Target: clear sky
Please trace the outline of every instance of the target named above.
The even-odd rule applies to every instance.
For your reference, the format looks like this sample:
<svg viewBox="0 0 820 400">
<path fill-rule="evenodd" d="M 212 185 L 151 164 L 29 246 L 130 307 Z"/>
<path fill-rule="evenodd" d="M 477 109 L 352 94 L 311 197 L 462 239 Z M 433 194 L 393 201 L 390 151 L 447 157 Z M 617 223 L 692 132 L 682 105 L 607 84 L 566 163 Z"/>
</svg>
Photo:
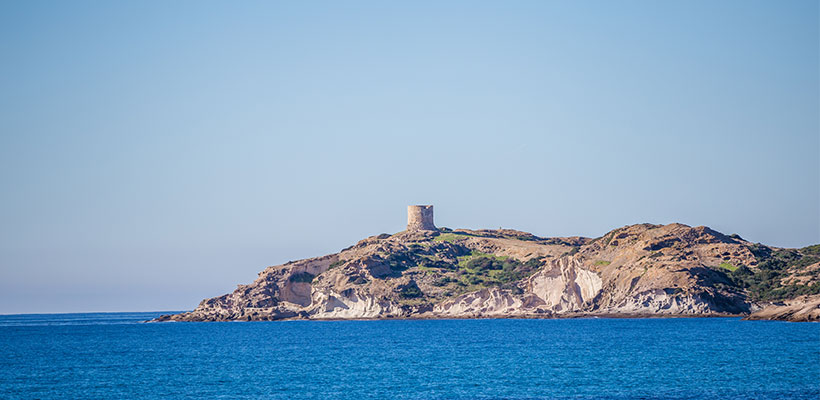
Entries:
<svg viewBox="0 0 820 400">
<path fill-rule="evenodd" d="M 407 204 L 434 204 L 437 226 L 472 228 L 514 228 L 545 236 L 598 236 L 623 225 L 646 222 L 702 225 L 775 246 L 800 247 L 820 242 L 820 126 L 817 1 L 408 1 L 404 2 L 22 1 L 0 2 L 0 313 L 192 309 L 203 298 L 222 294 L 253 280 L 264 266 L 335 252 L 369 235 L 404 230 Z"/>
</svg>

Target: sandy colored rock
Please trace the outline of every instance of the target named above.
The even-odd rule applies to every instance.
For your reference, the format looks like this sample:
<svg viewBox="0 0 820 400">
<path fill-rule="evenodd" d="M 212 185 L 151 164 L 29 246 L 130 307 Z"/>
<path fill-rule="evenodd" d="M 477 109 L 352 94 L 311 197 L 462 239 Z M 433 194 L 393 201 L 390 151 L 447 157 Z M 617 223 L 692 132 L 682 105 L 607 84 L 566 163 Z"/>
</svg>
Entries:
<svg viewBox="0 0 820 400">
<path fill-rule="evenodd" d="M 752 320 L 782 320 L 796 322 L 815 322 L 820 321 L 820 295 L 814 295 L 812 296 L 802 296 L 795 299 L 769 304 L 763 308 L 751 314 L 747 319 Z"/>
<path fill-rule="evenodd" d="M 750 249 L 756 246 L 738 237 L 730 237 L 705 227 L 691 227 L 681 224 L 658 225 L 640 224 L 616 229 L 599 238 L 568 237 L 544 238 L 514 230 L 412 230 L 369 237 L 338 253 L 265 268 L 254 282 L 239 286 L 234 292 L 202 301 L 192 312 L 162 316 L 158 320 L 193 321 L 316 319 L 511 317 L 552 317 L 586 315 L 655 315 L 680 316 L 746 315 L 759 306 L 748 298 L 748 291 L 732 281 L 723 265 L 756 267 L 759 261 Z M 815 282 L 818 268 L 812 264 L 808 275 L 802 272 L 783 278 L 795 282 Z M 810 308 L 794 310 L 793 315 L 816 319 L 817 311 Z M 757 312 L 762 317 L 781 314 Z"/>
</svg>

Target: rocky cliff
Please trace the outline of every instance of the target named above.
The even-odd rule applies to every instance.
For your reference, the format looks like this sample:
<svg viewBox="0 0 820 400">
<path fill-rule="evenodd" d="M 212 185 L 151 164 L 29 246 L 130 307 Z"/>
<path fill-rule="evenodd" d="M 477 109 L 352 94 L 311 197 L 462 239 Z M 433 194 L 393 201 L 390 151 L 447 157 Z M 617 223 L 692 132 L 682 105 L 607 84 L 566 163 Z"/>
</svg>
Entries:
<svg viewBox="0 0 820 400">
<path fill-rule="evenodd" d="M 401 232 L 370 237 L 338 253 L 265 268 L 253 283 L 240 286 L 232 293 L 202 301 L 194 311 L 159 317 L 158 321 L 200 321 L 316 319 L 540 317 L 563 317 L 584 315 L 621 316 L 684 316 L 747 315 L 769 305 L 779 307 L 777 301 L 804 296 L 820 294 L 820 245 L 799 249 L 781 249 L 750 243 L 735 235 L 728 236 L 705 227 L 691 227 L 680 224 L 661 225 L 639 224 L 616 229 L 597 239 L 579 237 L 543 238 L 513 230 L 452 230 Z M 818 318 L 818 311 L 800 312 L 809 320 Z"/>
<path fill-rule="evenodd" d="M 820 295 L 812 296 L 801 296 L 797 298 L 783 301 L 775 302 L 751 314 L 745 319 L 754 320 L 766 320 L 770 319 L 794 321 L 799 322 L 820 321 Z"/>
</svg>

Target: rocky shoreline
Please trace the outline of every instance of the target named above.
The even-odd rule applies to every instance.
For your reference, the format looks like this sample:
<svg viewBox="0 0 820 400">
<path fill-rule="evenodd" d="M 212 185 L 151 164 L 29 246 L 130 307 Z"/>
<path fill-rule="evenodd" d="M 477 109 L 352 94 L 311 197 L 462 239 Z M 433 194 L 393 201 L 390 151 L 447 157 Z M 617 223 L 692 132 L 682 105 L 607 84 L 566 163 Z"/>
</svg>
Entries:
<svg viewBox="0 0 820 400">
<path fill-rule="evenodd" d="M 779 320 L 795 322 L 820 322 L 820 294 L 813 296 L 805 296 L 795 299 L 769 304 L 745 318 L 747 320 Z"/>
<path fill-rule="evenodd" d="M 781 249 L 748 242 L 735 235 L 728 236 L 705 227 L 691 227 L 680 224 L 659 225 L 641 224 L 616 229 L 599 238 L 568 237 L 544 238 L 515 230 L 413 230 L 370 237 L 338 253 L 267 267 L 252 284 L 240 285 L 234 292 L 202 301 L 194 311 L 162 316 L 154 321 L 260 321 L 283 320 L 521 318 L 643 318 L 741 316 L 751 319 L 818 320 L 820 302 L 813 291 L 820 292 L 820 245 L 802 249 Z M 779 301 L 765 301 L 757 297 L 782 297 L 791 293 L 811 293 Z"/>
<path fill-rule="evenodd" d="M 568 313 L 564 314 L 544 315 L 539 314 L 506 316 L 472 316 L 468 315 L 462 316 L 441 317 L 420 315 L 414 315 L 403 317 L 388 316 L 384 317 L 360 318 L 316 318 L 296 317 L 267 320 L 258 319 L 250 320 L 235 319 L 217 320 L 196 320 L 184 321 L 173 318 L 173 314 L 163 315 L 152 320 L 144 321 L 153 323 L 158 322 L 253 322 L 276 321 L 302 321 L 306 320 L 319 321 L 377 321 L 400 320 L 472 320 L 495 319 L 510 319 L 515 320 L 522 319 L 681 319 L 704 318 L 742 318 L 746 320 L 751 320 L 748 314 L 726 314 L 722 313 L 704 314 L 628 314 L 624 313 L 610 314 L 582 313 L 577 314 Z"/>
</svg>

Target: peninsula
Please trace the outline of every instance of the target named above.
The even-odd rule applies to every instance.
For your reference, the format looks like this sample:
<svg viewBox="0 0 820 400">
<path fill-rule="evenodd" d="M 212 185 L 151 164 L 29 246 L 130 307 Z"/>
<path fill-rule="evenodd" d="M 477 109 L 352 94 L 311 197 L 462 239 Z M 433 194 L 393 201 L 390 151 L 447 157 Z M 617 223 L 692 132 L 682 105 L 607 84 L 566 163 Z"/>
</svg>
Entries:
<svg viewBox="0 0 820 400">
<path fill-rule="evenodd" d="M 586 316 L 631 317 L 673 316 L 744 316 L 751 319 L 781 319 L 795 321 L 820 321 L 820 244 L 798 249 L 784 249 L 746 241 L 737 235 L 726 235 L 703 226 L 638 224 L 618 228 L 598 238 L 574 237 L 541 237 L 511 229 L 485 230 L 435 228 L 432 206 L 409 206 L 407 231 L 372 236 L 334 254 L 290 262 L 264 269 L 253 283 L 239 286 L 234 292 L 202 301 L 193 311 L 159 317 L 154 321 L 254 321 L 294 319 L 482 318 L 552 318 Z"/>
</svg>

